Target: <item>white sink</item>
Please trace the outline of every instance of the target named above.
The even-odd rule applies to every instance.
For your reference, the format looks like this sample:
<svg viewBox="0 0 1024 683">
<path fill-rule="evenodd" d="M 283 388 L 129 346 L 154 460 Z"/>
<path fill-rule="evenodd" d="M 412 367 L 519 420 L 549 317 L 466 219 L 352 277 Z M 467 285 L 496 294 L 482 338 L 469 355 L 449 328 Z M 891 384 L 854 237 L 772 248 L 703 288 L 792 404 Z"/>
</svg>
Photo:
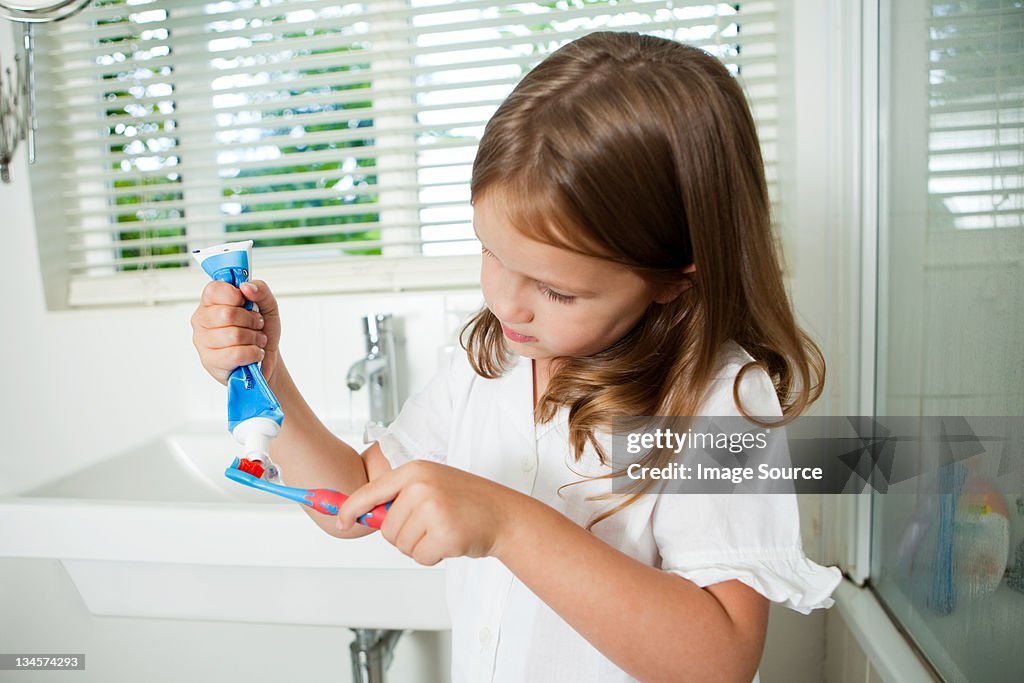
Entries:
<svg viewBox="0 0 1024 683">
<path fill-rule="evenodd" d="M 352 540 L 335 539 L 322 532 L 295 503 L 231 482 L 222 473 L 241 449 L 228 433 L 211 424 L 191 425 L 35 489 L 0 500 L 0 557 L 53 558 L 61 560 L 91 612 L 98 615 L 222 620 L 393 629 L 441 630 L 450 629 L 445 600 L 443 566 L 423 567 L 398 552 L 378 534 Z"/>
</svg>

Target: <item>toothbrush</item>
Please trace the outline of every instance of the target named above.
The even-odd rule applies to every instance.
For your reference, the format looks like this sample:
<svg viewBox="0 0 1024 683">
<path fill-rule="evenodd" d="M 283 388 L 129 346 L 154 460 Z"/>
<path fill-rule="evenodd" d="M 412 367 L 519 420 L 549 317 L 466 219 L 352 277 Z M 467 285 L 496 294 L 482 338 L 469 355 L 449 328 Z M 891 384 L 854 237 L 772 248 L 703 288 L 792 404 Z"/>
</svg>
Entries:
<svg viewBox="0 0 1024 683">
<path fill-rule="evenodd" d="M 955 583 L 954 546 L 957 535 L 955 520 L 955 514 L 966 477 L 966 467 L 963 462 L 953 462 L 941 466 L 938 475 L 940 490 L 938 508 L 938 522 L 934 564 L 932 572 L 931 590 L 928 597 L 928 605 L 940 615 L 948 615 L 956 608 L 957 596 Z"/>
<path fill-rule="evenodd" d="M 231 466 L 225 470 L 225 476 L 233 481 L 306 505 L 323 514 L 336 515 L 340 506 L 347 500 L 348 496 L 332 489 L 304 489 L 276 484 L 262 479 L 255 473 L 262 470 L 258 462 L 241 461 L 236 457 Z M 379 530 L 392 503 L 388 502 L 377 506 L 372 510 L 357 518 L 357 522 L 373 529 Z"/>
</svg>

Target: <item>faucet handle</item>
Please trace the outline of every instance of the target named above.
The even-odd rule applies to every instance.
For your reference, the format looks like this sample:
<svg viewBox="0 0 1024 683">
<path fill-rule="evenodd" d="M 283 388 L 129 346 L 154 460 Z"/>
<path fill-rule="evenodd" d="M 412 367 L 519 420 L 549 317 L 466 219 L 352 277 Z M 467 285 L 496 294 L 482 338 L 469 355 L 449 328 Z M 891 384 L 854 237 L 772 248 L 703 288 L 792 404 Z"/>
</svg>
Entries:
<svg viewBox="0 0 1024 683">
<path fill-rule="evenodd" d="M 379 339 L 382 335 L 392 331 L 392 322 L 393 318 L 392 314 L 378 314 L 371 316 L 364 316 L 364 323 L 366 327 L 368 337 L 375 339 Z"/>
</svg>

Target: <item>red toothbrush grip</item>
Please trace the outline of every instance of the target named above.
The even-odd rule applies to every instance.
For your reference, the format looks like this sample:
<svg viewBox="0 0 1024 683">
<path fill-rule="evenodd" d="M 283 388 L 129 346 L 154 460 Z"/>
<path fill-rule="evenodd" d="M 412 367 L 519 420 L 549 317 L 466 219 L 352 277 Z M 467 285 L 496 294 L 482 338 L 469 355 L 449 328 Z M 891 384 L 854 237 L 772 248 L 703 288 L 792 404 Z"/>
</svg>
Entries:
<svg viewBox="0 0 1024 683">
<path fill-rule="evenodd" d="M 347 500 L 348 496 L 332 489 L 308 489 L 306 493 L 307 504 L 315 510 L 324 514 L 336 515 L 342 504 Z M 357 522 L 373 529 L 380 529 L 391 503 L 389 502 L 377 506 L 367 513 L 357 518 Z"/>
<path fill-rule="evenodd" d="M 305 497 L 309 506 L 321 513 L 331 515 L 336 515 L 340 506 L 344 503 L 348 496 L 332 489 L 327 489 L 320 488 L 316 489 L 307 489 Z"/>
<path fill-rule="evenodd" d="M 369 512 L 357 518 L 357 522 L 371 528 L 379 530 L 386 516 L 387 512 L 391 504 L 389 501 L 388 503 L 379 505 Z"/>
</svg>

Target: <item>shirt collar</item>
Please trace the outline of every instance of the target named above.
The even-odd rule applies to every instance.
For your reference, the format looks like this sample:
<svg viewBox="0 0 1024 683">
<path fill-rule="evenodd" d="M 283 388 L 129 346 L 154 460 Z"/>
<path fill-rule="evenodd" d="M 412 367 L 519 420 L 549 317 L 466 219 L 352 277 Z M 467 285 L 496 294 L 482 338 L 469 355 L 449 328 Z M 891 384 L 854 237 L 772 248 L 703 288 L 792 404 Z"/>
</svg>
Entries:
<svg viewBox="0 0 1024 683">
<path fill-rule="evenodd" d="M 564 406 L 560 406 L 552 419 L 544 424 L 536 425 L 533 417 L 534 381 L 533 360 L 524 356 L 514 356 L 513 366 L 503 377 L 505 384 L 501 393 L 501 400 L 503 411 L 523 436 L 536 441 L 553 429 L 568 422 L 569 410 Z"/>
<path fill-rule="evenodd" d="M 514 365 L 503 377 L 503 385 L 500 396 L 503 413 L 519 432 L 532 443 L 536 440 L 533 418 L 533 367 L 531 359 L 523 356 L 515 356 L 513 360 Z"/>
</svg>

